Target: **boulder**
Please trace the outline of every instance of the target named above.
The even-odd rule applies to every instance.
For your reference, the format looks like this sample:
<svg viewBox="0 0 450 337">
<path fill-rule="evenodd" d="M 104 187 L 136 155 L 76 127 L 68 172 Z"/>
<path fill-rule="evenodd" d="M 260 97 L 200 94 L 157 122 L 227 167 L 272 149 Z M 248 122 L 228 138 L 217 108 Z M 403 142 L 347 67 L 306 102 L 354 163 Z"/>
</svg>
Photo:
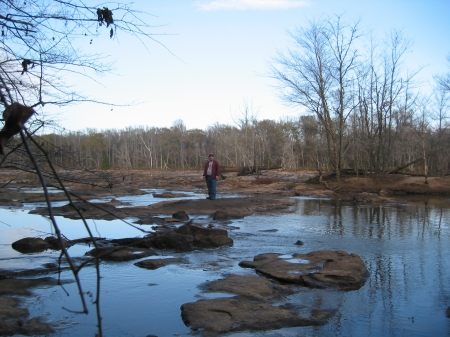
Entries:
<svg viewBox="0 0 450 337">
<path fill-rule="evenodd" d="M 216 221 L 224 221 L 231 220 L 231 218 L 228 212 L 226 211 L 219 211 L 221 210 L 214 212 L 212 215 L 212 219 Z"/>
<path fill-rule="evenodd" d="M 154 270 L 163 267 L 169 264 L 181 262 L 181 258 L 163 258 L 159 259 L 149 259 L 140 261 L 133 264 L 139 267 Z"/>
<path fill-rule="evenodd" d="M 122 202 L 116 199 L 113 199 L 106 203 L 107 204 L 113 206 L 121 206 L 122 204 Z"/>
<path fill-rule="evenodd" d="M 185 235 L 171 231 L 163 231 L 165 232 L 156 233 L 152 235 L 147 236 L 145 241 L 141 242 L 140 246 L 146 245 L 159 249 L 174 249 L 180 251 L 188 251 L 192 250 L 194 240 L 193 236 L 189 235 Z"/>
<path fill-rule="evenodd" d="M 193 245 L 200 248 L 209 248 L 225 246 L 233 246 L 233 240 L 228 236 L 228 232 L 226 230 L 217 228 L 208 228 L 190 223 L 179 227 L 179 228 L 174 231 L 179 234 L 190 236 L 193 238 Z"/>
<path fill-rule="evenodd" d="M 148 235 L 142 238 L 126 238 L 109 240 L 104 243 L 116 244 L 122 246 L 131 246 L 141 248 L 174 249 L 180 251 L 190 251 L 196 248 L 212 248 L 224 246 L 233 246 L 233 240 L 228 237 L 228 231 L 224 229 L 204 227 L 200 225 L 195 225 L 189 222 L 179 227 L 165 227 L 160 231 L 148 234 Z"/>
<path fill-rule="evenodd" d="M 47 249 L 51 248 L 51 244 L 48 242 L 40 238 L 28 237 L 16 241 L 12 244 L 12 248 L 22 253 L 26 253 L 41 252 L 46 250 Z"/>
<path fill-rule="evenodd" d="M 238 264 L 242 267 L 254 268 L 257 273 L 284 282 L 293 283 L 313 288 L 337 288 L 341 290 L 356 290 L 363 286 L 368 278 L 369 274 L 362 259 L 357 254 L 349 254 L 343 251 L 334 251 L 324 250 L 322 251 L 317 251 L 306 254 L 294 254 L 291 259 L 280 258 L 281 254 L 262 254 L 255 257 L 253 261 L 244 261 Z"/>
<path fill-rule="evenodd" d="M 173 218 L 178 220 L 181 221 L 185 221 L 189 220 L 189 216 L 187 215 L 185 211 L 178 211 L 172 214 L 172 216 Z"/>
</svg>

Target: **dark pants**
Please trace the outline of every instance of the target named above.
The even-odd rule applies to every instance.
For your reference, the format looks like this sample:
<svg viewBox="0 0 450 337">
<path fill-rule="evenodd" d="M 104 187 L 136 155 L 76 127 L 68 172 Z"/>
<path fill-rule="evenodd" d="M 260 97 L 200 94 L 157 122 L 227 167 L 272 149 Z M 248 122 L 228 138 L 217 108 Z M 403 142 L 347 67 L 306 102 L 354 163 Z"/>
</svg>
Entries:
<svg viewBox="0 0 450 337">
<path fill-rule="evenodd" d="M 214 199 L 216 199 L 216 179 L 210 176 L 206 176 L 206 186 L 207 184 L 209 198 Z"/>
</svg>

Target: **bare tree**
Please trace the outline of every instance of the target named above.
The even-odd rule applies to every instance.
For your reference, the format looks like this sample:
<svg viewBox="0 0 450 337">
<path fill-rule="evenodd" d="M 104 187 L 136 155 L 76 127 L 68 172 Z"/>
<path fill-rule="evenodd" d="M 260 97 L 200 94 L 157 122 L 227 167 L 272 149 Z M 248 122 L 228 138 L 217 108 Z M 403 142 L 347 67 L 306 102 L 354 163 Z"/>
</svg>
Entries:
<svg viewBox="0 0 450 337">
<path fill-rule="evenodd" d="M 326 132 L 327 142 L 327 151 L 337 179 L 339 179 L 342 159 L 343 143 L 347 117 L 354 108 L 352 104 L 354 73 L 358 56 L 355 47 L 355 41 L 359 38 L 358 23 L 348 25 L 344 23 L 341 16 L 318 21 L 313 21 L 305 28 L 301 28 L 288 34 L 294 41 L 294 47 L 283 53 L 279 52 L 271 67 L 271 76 L 277 80 L 282 99 L 291 104 L 301 106 L 315 114 Z"/>
<path fill-rule="evenodd" d="M 154 41 L 151 31 L 153 27 L 146 21 L 142 19 L 142 13 L 133 10 L 129 4 L 116 3 L 114 8 L 99 6 L 88 6 L 81 0 L 33 0 L 29 1 L 9 0 L 0 0 L 0 25 L 2 32 L 0 48 L 1 61 L 0 74 L 4 82 L 1 87 L 2 91 L 8 90 L 13 100 L 32 107 L 53 104 L 63 105 L 79 101 L 94 100 L 79 93 L 79 89 L 68 83 L 63 82 L 64 74 L 68 74 L 84 76 L 92 79 L 94 75 L 110 72 L 112 68 L 104 54 L 89 54 L 85 48 L 80 48 L 80 42 L 91 41 L 102 34 L 114 39 L 121 33 L 134 36 L 143 43 L 147 39 Z"/>
<path fill-rule="evenodd" d="M 91 40 L 101 34 L 107 34 L 111 40 L 120 32 L 136 37 L 138 41 L 145 44 L 150 41 L 159 42 L 152 37 L 153 27 L 141 17 L 146 14 L 136 11 L 128 4 L 116 3 L 113 8 L 104 5 L 88 6 L 81 0 L 0 0 L 0 100 L 5 110 L 3 114 L 3 126 L 0 132 L 0 154 L 4 154 L 0 162 L 0 166 L 6 164 L 25 170 L 37 173 L 45 193 L 50 218 L 62 248 L 62 252 L 70 266 L 77 284 L 83 308 L 80 312 L 88 313 L 84 294 L 78 275 L 85 264 L 75 266 L 64 244 L 63 238 L 52 212 L 52 207 L 47 188 L 53 186 L 61 189 L 65 192 L 70 204 L 76 208 L 72 200 L 73 194 L 67 190 L 48 151 L 35 139 L 34 132 L 50 121 L 43 119 L 43 109 L 50 104 L 63 105 L 86 101 L 111 104 L 115 102 L 100 102 L 81 93 L 80 89 L 63 79 L 79 76 L 94 80 L 95 76 L 110 72 L 113 66 L 104 54 L 90 54 L 80 47 L 80 40 Z M 94 151 L 89 157 L 97 159 L 95 164 L 98 168 L 106 150 L 102 133 L 95 133 L 87 139 L 89 146 L 82 151 Z M 99 256 L 95 257 L 97 274 L 97 290 L 95 298 L 99 335 L 103 336 L 100 309 L 100 285 Z M 98 248 L 89 227 L 80 212 L 78 212 L 94 245 Z M 71 153 L 60 144 L 58 153 Z M 20 142 L 16 139 L 15 135 L 20 135 Z"/>
<path fill-rule="evenodd" d="M 439 75 L 434 76 L 437 83 L 442 89 L 448 91 L 446 92 L 450 92 L 450 71 L 445 74 Z M 450 67 L 450 53 L 447 57 L 447 60 Z"/>
</svg>

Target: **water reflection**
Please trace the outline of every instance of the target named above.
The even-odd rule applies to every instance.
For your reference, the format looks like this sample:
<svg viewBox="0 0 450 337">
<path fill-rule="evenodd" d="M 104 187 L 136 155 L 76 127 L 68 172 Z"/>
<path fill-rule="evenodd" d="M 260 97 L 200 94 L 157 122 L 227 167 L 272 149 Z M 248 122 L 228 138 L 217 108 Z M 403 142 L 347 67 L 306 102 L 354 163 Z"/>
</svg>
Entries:
<svg viewBox="0 0 450 337">
<path fill-rule="evenodd" d="M 416 201 L 411 204 L 363 205 L 308 198 L 297 198 L 291 213 L 256 215 L 234 221 L 232 225 L 240 228 L 229 232 L 234 241 L 234 247 L 192 252 L 188 254 L 173 252 L 160 252 L 161 256 L 185 257 L 190 263 L 169 266 L 153 271 L 137 268 L 132 263 L 103 263 L 101 267 L 103 299 L 102 312 L 107 336 L 144 336 L 150 334 L 162 336 L 191 336 L 190 332 L 181 321 L 180 308 L 181 304 L 201 298 L 218 297 L 217 293 L 203 294 L 200 286 L 205 282 L 221 278 L 228 273 L 253 274 L 254 270 L 242 269 L 237 265 L 240 261 L 253 259 L 254 255 L 272 252 L 291 257 L 295 253 L 305 253 L 319 249 L 342 250 L 360 255 L 366 264 L 370 276 L 365 286 L 356 291 L 346 292 L 318 289 L 303 289 L 286 299 L 305 316 L 311 308 L 339 310 L 327 326 L 289 328 L 276 331 L 235 333 L 228 336 L 403 336 L 448 336 L 450 332 L 450 320 L 445 317 L 445 310 L 450 304 L 450 263 L 448 258 L 450 250 L 450 206 L 447 199 Z M 38 264 L 58 255 L 51 252 L 29 256 L 12 251 L 10 244 L 21 237 L 49 231 L 49 223 L 42 217 L 8 209 L 0 209 L 0 219 L 9 225 L 0 224 L 0 268 L 10 268 L 15 265 Z M 77 308 L 76 290 L 67 285 L 73 296 L 68 297 L 58 288 L 36 290 L 43 300 L 37 304 L 31 304 L 30 311 L 36 315 L 40 312 L 49 312 L 47 319 L 55 322 L 63 316 L 68 318 L 60 334 L 95 335 L 95 320 L 93 316 L 75 316 L 63 311 L 61 307 Z M 96 221 L 92 223 L 99 236 L 110 238 L 141 235 L 119 221 Z M 62 230 L 71 239 L 85 236 L 83 229 L 76 220 L 58 218 Z M 81 276 L 87 290 L 95 291 L 94 270 L 87 268 Z M 74 328 L 68 322 L 74 321 L 81 323 Z M 136 204 L 145 202 L 136 195 Z M 64 271 L 63 278 L 70 278 L 71 274 Z M 302 246 L 294 245 L 297 240 L 304 242 Z M 293 259 L 292 263 L 305 263 Z"/>
</svg>

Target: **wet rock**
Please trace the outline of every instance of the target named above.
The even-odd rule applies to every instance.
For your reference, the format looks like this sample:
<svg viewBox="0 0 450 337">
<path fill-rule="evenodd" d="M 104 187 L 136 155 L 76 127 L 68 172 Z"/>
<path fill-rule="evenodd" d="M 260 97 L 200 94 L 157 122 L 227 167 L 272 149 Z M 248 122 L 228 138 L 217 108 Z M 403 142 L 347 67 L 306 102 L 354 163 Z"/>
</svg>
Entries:
<svg viewBox="0 0 450 337">
<path fill-rule="evenodd" d="M 224 246 L 233 246 L 233 240 L 228 237 L 228 231 L 224 229 L 204 227 L 200 225 L 193 224 L 190 222 L 177 228 L 164 227 L 161 231 L 149 234 L 143 238 L 127 238 L 110 240 L 109 242 L 117 244 L 143 248 L 174 249 L 180 251 L 190 251 L 197 248 L 212 248 Z"/>
<path fill-rule="evenodd" d="M 114 206 L 110 204 L 106 203 L 102 203 L 74 202 L 73 204 L 69 203 L 60 207 L 52 207 L 53 214 L 73 219 L 80 219 L 79 211 L 85 219 L 96 219 L 113 220 L 118 218 L 122 218 L 126 215 L 122 212 L 122 208 L 118 209 Z M 41 208 L 37 208 L 28 212 L 31 214 L 48 215 L 48 210 L 46 206 Z"/>
<path fill-rule="evenodd" d="M 309 317 L 301 317 L 289 306 L 275 306 L 265 303 L 252 301 L 241 297 L 234 297 L 232 298 L 221 298 L 209 300 L 201 300 L 196 302 L 183 304 L 181 307 L 181 315 L 184 323 L 191 328 L 196 330 L 201 329 L 204 336 L 216 336 L 230 332 L 247 330 L 252 331 L 270 330 L 296 326 L 323 325 L 334 315 L 335 311 L 321 310 L 313 311 Z"/>
<path fill-rule="evenodd" d="M 188 210 L 190 214 L 209 215 L 219 210 L 227 212 L 232 219 L 239 219 L 257 212 L 264 211 L 285 211 L 288 207 L 293 205 L 294 201 L 288 198 L 280 199 L 261 197 L 249 197 L 241 198 L 237 197 L 235 198 L 223 198 L 217 199 L 213 202 L 207 199 L 187 200 L 175 200 L 166 201 L 151 205 L 148 206 L 146 211 L 155 214 L 171 214 L 176 211 L 182 209 Z"/>
<path fill-rule="evenodd" d="M 381 196 L 391 196 L 393 195 L 393 191 L 388 188 L 381 188 L 378 194 Z"/>
<path fill-rule="evenodd" d="M 177 258 L 162 258 L 160 259 L 149 259 L 141 261 L 138 262 L 133 265 L 135 265 L 139 267 L 154 270 L 165 266 L 169 264 L 181 262 L 181 259 Z"/>
<path fill-rule="evenodd" d="M 41 335 L 48 335 L 55 332 L 55 330 L 48 325 L 41 322 L 39 318 L 33 318 L 27 321 L 22 321 L 21 323 L 17 324 L 18 328 L 16 332 L 16 334 L 32 336 Z"/>
<path fill-rule="evenodd" d="M 165 192 L 161 192 L 163 193 L 152 193 L 153 197 L 158 198 L 171 198 L 186 197 L 187 195 L 183 193 Z"/>
<path fill-rule="evenodd" d="M 157 255 L 157 253 L 150 249 L 141 248 L 125 247 L 105 247 L 103 248 L 94 249 L 84 254 L 89 256 L 98 257 L 103 260 L 108 261 L 127 261 L 141 258 L 154 255 Z"/>
<path fill-rule="evenodd" d="M 46 250 L 47 249 L 51 248 L 51 244 L 48 242 L 40 238 L 27 237 L 16 241 L 12 244 L 12 248 L 22 253 L 28 253 L 41 252 Z"/>
<path fill-rule="evenodd" d="M 0 205 L 5 206 L 23 207 L 23 203 L 19 201 L 15 200 L 7 199 L 2 199 L 4 198 L 0 199 Z"/>
<path fill-rule="evenodd" d="M 177 213 L 180 209 L 188 210 L 189 214 L 204 215 L 210 215 L 217 211 L 226 211 L 229 215 L 230 219 L 239 219 L 257 212 L 268 211 L 285 211 L 288 207 L 293 205 L 295 202 L 288 198 L 278 199 L 263 197 L 248 197 L 244 198 L 228 198 L 218 199 L 211 203 L 210 200 L 188 200 L 190 199 L 165 201 L 144 207 L 124 207 L 116 208 L 114 205 L 106 203 L 92 203 L 76 202 L 72 204 L 67 204 L 61 207 L 53 207 L 53 214 L 73 219 L 81 218 L 76 209 L 77 208 L 85 219 L 102 219 L 106 220 L 121 219 L 128 217 L 136 217 L 140 218 L 142 222 L 151 216 L 166 215 Z M 48 209 L 45 207 L 33 209 L 28 213 L 35 214 L 48 215 Z M 177 218 L 181 221 L 185 221 L 189 219 L 186 215 L 181 218 Z"/>
<path fill-rule="evenodd" d="M 121 206 L 122 204 L 122 202 L 116 199 L 113 199 L 108 202 L 106 204 L 114 206 Z"/>
<path fill-rule="evenodd" d="M 165 218 L 165 222 L 166 224 L 175 223 L 179 223 L 181 220 L 174 218 Z"/>
<path fill-rule="evenodd" d="M 148 235 L 145 240 L 140 242 L 138 245 L 142 247 L 142 246 L 151 247 L 159 249 L 172 249 L 180 251 L 188 251 L 192 250 L 194 241 L 192 236 L 180 234 L 170 230 L 171 231 L 166 231 Z"/>
<path fill-rule="evenodd" d="M 0 295 L 7 295 L 30 296 L 31 294 L 31 288 L 41 286 L 56 285 L 58 281 L 50 277 L 43 277 L 45 278 L 31 279 L 22 279 L 6 278 L 0 279 Z"/>
<path fill-rule="evenodd" d="M 295 244 L 296 245 L 304 245 L 304 244 L 301 240 L 297 240 Z"/>
<path fill-rule="evenodd" d="M 340 194 L 340 198 L 339 198 L 341 202 L 346 202 L 355 204 L 359 204 L 362 203 L 362 204 L 375 202 L 379 202 L 381 194 L 365 192 L 361 192 L 363 193 L 344 193 Z"/>
<path fill-rule="evenodd" d="M 267 279 L 255 276 L 231 274 L 227 278 L 211 282 L 207 286 L 208 290 L 215 292 L 221 292 L 234 294 L 243 296 L 247 298 L 259 300 L 270 300 L 279 299 L 289 294 L 293 293 L 289 287 Z"/>
<path fill-rule="evenodd" d="M 231 220 L 231 218 L 228 212 L 219 210 L 219 211 L 214 212 L 212 215 L 212 219 L 216 221 L 224 221 Z"/>
<path fill-rule="evenodd" d="M 58 238 L 51 236 L 50 237 L 46 237 L 44 240 L 50 244 L 50 248 L 54 250 L 61 250 L 62 248 L 61 242 L 60 242 Z M 66 249 L 67 248 L 69 247 L 73 244 L 67 240 L 63 239 L 62 238 L 62 243 Z"/>
<path fill-rule="evenodd" d="M 43 264 L 34 268 L 28 269 L 1 270 L 0 280 L 2 277 L 10 277 L 14 278 L 21 277 L 34 276 L 44 274 L 57 273 L 62 271 L 71 269 L 71 268 L 64 256 L 58 263 L 51 262 Z M 74 265 L 76 269 L 81 263 L 93 264 L 88 257 L 76 257 L 70 259 Z"/>
<path fill-rule="evenodd" d="M 194 246 L 202 248 L 209 248 L 225 246 L 233 246 L 233 240 L 228 236 L 228 232 L 226 230 L 217 228 L 208 228 L 190 223 L 182 226 L 175 230 L 176 233 L 192 237 Z"/>
<path fill-rule="evenodd" d="M 14 249 L 22 253 L 26 253 L 41 252 L 47 250 L 45 249 L 61 250 L 61 242 L 56 238 L 52 236 L 43 239 L 30 237 L 21 239 L 13 243 L 12 246 Z M 72 245 L 69 241 L 63 239 L 63 243 L 66 248 Z"/>
<path fill-rule="evenodd" d="M 337 288 L 341 290 L 356 290 L 363 286 L 368 278 L 369 274 L 362 259 L 357 254 L 349 254 L 343 251 L 332 251 L 324 250 L 322 251 L 317 251 L 306 254 L 296 254 L 292 255 L 292 259 L 285 259 L 278 257 L 282 254 L 262 254 L 255 257 L 253 261 L 244 261 L 238 264 L 242 267 L 254 268 L 257 273 L 284 282 L 293 283 L 313 288 Z"/>
<path fill-rule="evenodd" d="M 0 297 L 0 336 L 24 335 L 28 336 L 47 335 L 55 331 L 49 326 L 40 322 L 37 318 L 27 319 L 29 314 L 28 310 L 18 308 L 19 300 L 15 298 Z"/>
<path fill-rule="evenodd" d="M 101 242 L 105 240 L 105 238 L 97 237 L 83 237 L 85 238 L 80 238 L 72 240 L 69 241 L 69 245 L 70 243 L 71 245 L 79 243 L 92 244 L 95 242 Z"/>
<path fill-rule="evenodd" d="M 178 220 L 181 221 L 185 221 L 189 220 L 189 216 L 187 215 L 185 211 L 178 211 L 172 214 L 172 216 L 173 218 Z"/>
<path fill-rule="evenodd" d="M 141 217 L 140 216 L 139 220 L 133 222 L 134 224 L 145 225 L 155 224 L 158 225 L 162 225 L 166 223 L 166 221 L 164 218 L 151 216 L 143 217 L 145 216 Z"/>
</svg>

